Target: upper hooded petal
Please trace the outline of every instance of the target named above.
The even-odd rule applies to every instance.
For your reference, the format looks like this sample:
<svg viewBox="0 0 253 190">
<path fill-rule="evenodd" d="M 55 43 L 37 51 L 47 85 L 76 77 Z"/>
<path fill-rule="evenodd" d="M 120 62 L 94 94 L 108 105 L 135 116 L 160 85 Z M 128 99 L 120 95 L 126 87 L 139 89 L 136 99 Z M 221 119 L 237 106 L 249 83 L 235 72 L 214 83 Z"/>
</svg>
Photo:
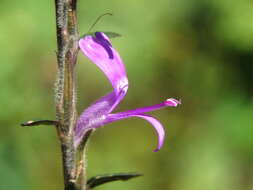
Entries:
<svg viewBox="0 0 253 190">
<path fill-rule="evenodd" d="M 94 36 L 86 36 L 83 38 L 79 40 L 79 46 L 83 53 L 95 64 L 103 71 L 111 83 L 115 91 L 115 93 L 119 93 L 122 88 L 124 87 L 124 88 L 128 87 L 128 81 L 126 73 L 124 64 L 119 54 L 112 46 L 110 40 L 104 33 L 100 32 L 96 32 Z"/>
</svg>

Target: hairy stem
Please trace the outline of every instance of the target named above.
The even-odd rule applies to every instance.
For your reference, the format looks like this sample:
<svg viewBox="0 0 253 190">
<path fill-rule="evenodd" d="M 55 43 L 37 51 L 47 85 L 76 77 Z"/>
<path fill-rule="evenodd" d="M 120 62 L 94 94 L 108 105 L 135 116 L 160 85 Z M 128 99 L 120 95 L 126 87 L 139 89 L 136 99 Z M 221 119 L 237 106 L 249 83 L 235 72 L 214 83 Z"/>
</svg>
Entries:
<svg viewBox="0 0 253 190">
<path fill-rule="evenodd" d="M 58 126 L 57 126 L 59 138 L 61 143 L 61 147 L 63 160 L 63 167 L 65 190 L 78 190 L 75 184 L 76 172 L 76 152 L 73 143 L 74 128 L 76 121 L 77 116 L 76 109 L 76 99 L 75 68 L 78 50 L 78 42 L 79 36 L 77 27 L 76 8 L 76 0 L 55 0 L 56 14 L 57 45 L 58 45 L 57 55 L 58 67 L 58 74 L 56 82 L 56 89 L 55 93 L 56 105 L 56 114 L 58 122 Z"/>
</svg>

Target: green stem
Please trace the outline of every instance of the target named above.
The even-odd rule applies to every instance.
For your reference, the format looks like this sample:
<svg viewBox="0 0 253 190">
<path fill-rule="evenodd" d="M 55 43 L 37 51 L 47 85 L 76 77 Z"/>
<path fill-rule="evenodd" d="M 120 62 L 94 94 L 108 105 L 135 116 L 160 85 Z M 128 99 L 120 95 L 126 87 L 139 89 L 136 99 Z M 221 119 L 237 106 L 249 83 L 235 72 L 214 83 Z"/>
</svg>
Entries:
<svg viewBox="0 0 253 190">
<path fill-rule="evenodd" d="M 63 163 L 63 167 L 65 190 L 78 190 L 75 184 L 76 174 L 76 153 L 73 142 L 74 130 L 75 125 L 77 116 L 76 109 L 76 97 L 75 66 L 77 57 L 78 49 L 78 42 L 79 36 L 77 27 L 76 8 L 76 0 L 55 0 L 56 14 L 57 45 L 58 45 L 57 55 L 58 67 L 58 74 L 56 82 L 56 89 L 55 93 L 56 103 L 56 114 L 58 122 L 59 122 L 57 128 L 59 137 L 61 144 Z"/>
</svg>

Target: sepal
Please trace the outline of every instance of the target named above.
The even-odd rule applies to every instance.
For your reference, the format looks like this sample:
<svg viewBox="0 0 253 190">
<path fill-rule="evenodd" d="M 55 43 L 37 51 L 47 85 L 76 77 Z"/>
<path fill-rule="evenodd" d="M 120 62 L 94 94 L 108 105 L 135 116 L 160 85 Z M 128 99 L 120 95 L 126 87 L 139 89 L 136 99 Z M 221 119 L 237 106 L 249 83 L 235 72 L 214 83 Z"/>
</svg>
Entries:
<svg viewBox="0 0 253 190">
<path fill-rule="evenodd" d="M 122 35 L 118 33 L 114 32 L 105 32 L 101 31 L 105 34 L 106 34 L 106 36 L 110 38 L 110 39 L 120 37 L 122 37 Z M 95 37 L 95 33 L 97 32 L 88 32 L 90 33 L 86 33 L 81 36 L 80 39 L 86 37 L 87 36 L 91 36 Z"/>
</svg>

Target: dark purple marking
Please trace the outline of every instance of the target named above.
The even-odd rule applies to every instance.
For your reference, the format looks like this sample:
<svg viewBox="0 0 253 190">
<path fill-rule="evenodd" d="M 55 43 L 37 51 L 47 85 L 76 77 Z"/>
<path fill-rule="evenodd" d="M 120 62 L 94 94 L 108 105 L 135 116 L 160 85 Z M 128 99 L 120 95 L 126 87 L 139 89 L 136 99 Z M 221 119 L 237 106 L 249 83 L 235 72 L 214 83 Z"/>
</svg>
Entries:
<svg viewBox="0 0 253 190">
<path fill-rule="evenodd" d="M 104 37 L 101 32 L 95 32 L 95 37 L 93 37 L 93 40 L 97 43 L 101 45 L 106 51 L 108 55 L 109 59 L 113 59 L 114 57 L 113 52 L 111 48 L 112 46 L 110 42 L 106 39 Z"/>
</svg>

